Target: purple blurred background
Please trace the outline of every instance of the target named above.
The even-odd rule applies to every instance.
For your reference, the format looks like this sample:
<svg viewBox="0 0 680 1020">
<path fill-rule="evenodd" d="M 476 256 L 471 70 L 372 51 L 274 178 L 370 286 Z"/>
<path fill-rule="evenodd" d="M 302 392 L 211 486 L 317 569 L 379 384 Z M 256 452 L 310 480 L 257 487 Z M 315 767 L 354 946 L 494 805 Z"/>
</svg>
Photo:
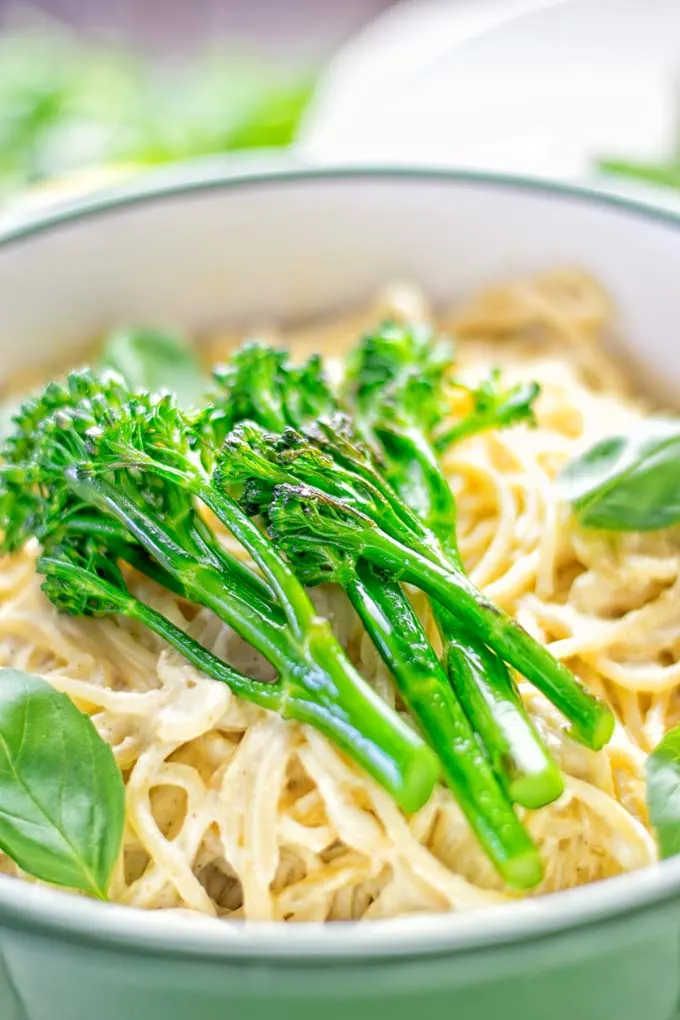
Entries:
<svg viewBox="0 0 680 1020">
<path fill-rule="evenodd" d="M 305 59 L 323 59 L 375 16 L 393 4 L 394 0 L 48 0 L 31 4 L 21 4 L 14 0 L 0 0 L 0 27 L 11 25 L 29 13 L 47 14 L 98 38 L 117 38 L 156 54 L 189 53 L 211 41 L 228 39 L 237 44 Z"/>
</svg>

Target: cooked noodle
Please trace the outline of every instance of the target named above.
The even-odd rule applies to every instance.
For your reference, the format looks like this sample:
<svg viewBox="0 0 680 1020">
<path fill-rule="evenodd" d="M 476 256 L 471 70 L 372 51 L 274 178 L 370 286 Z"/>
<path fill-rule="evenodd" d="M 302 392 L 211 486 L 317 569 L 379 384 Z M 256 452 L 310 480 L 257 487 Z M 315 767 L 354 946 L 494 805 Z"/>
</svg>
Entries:
<svg viewBox="0 0 680 1020">
<path fill-rule="evenodd" d="M 0 662 L 37 673 L 73 698 L 112 746 L 127 783 L 127 825 L 124 854 L 112 882 L 111 899 L 145 909 L 182 909 L 225 918 L 305 921 L 388 918 L 411 912 L 459 911 L 512 899 L 478 845 L 449 791 L 441 786 L 417 814 L 405 818 L 388 795 L 315 731 L 243 703 L 225 686 L 204 677 L 148 634 L 123 621 L 80 619 L 59 615 L 43 595 L 35 571 L 36 547 L 31 543 L 20 555 L 6 559 L 0 577 Z M 460 545 L 472 579 L 612 705 L 618 718 L 614 739 L 597 753 L 569 740 L 561 716 L 529 684 L 520 685 L 530 711 L 566 776 L 566 791 L 555 804 L 522 816 L 542 852 L 546 877 L 534 894 L 564 889 L 644 866 L 656 858 L 644 805 L 643 770 L 646 753 L 680 717 L 680 533 L 674 531 L 614 536 L 579 531 L 558 498 L 552 479 L 562 463 L 598 436 L 630 427 L 646 410 L 631 394 L 626 378 L 600 344 L 611 314 L 607 298 L 584 274 L 556 273 L 487 292 L 443 323 L 457 335 L 460 373 L 473 381 L 500 364 L 508 381 L 535 379 L 542 385 L 536 430 L 522 426 L 465 440 L 450 453 L 445 464 L 458 500 Z M 419 319 L 430 316 L 423 297 L 411 287 L 394 287 L 364 314 L 283 338 L 300 357 L 317 348 L 337 354 L 384 311 Z M 181 601 L 140 579 L 144 597 L 209 647 L 251 675 L 270 676 L 269 667 L 206 609 L 188 611 Z M 327 588 L 312 593 L 352 658 L 384 697 L 395 703 L 390 676 L 339 590 Z M 218 336 L 207 346 L 211 361 L 224 356 L 234 338 Z M 434 637 L 424 598 L 417 605 Z M 5 857 L 3 870 L 16 875 L 16 867 Z"/>
</svg>

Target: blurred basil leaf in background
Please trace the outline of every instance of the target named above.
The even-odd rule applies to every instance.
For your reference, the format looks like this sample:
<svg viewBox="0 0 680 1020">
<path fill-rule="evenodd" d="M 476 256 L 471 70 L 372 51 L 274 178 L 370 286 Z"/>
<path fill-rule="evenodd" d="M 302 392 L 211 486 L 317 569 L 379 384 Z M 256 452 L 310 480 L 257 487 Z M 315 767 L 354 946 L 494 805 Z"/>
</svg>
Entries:
<svg viewBox="0 0 680 1020">
<path fill-rule="evenodd" d="M 598 169 L 603 172 L 617 176 L 641 181 L 680 190 L 680 157 L 657 163 L 652 163 L 610 159 L 598 161 Z"/>
<path fill-rule="evenodd" d="M 651 417 L 639 422 L 626 433 L 603 438 L 566 463 L 557 476 L 557 486 L 563 499 L 571 504 L 581 526 L 616 531 L 650 531 L 672 526 L 680 522 L 680 423 L 675 419 Z"/>
<path fill-rule="evenodd" d="M 666 734 L 647 759 L 645 767 L 646 779 L 646 798 L 651 823 L 656 832 L 661 860 L 680 854 L 680 727 L 677 727 Z"/>
<path fill-rule="evenodd" d="M 132 390 L 156 393 L 170 392 L 174 394 L 180 406 L 186 408 L 199 406 L 209 387 L 210 377 L 203 369 L 196 351 L 186 339 L 171 332 L 150 327 L 127 327 L 114 330 L 106 337 L 100 357 L 101 367 L 113 369 L 121 375 Z M 2 427 L 2 408 L 0 404 L 0 430 Z"/>
<path fill-rule="evenodd" d="M 69 31 L 24 30 L 0 35 L 0 198 L 26 185 L 104 166 L 146 166 L 249 148 L 286 146 L 293 139 L 299 119 L 312 94 L 314 74 L 258 57 L 215 49 L 171 70 L 137 54 L 81 40 Z"/>
</svg>

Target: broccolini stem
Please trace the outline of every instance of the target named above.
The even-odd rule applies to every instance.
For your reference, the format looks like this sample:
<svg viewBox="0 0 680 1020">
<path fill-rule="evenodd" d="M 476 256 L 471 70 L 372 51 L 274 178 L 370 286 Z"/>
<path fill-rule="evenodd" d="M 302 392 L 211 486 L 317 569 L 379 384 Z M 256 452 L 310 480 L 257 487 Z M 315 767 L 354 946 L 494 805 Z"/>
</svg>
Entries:
<svg viewBox="0 0 680 1020">
<path fill-rule="evenodd" d="M 564 786 L 560 771 L 535 730 L 505 663 L 481 642 L 463 631 L 458 620 L 436 601 L 433 608 L 444 647 L 444 659 L 450 679 L 474 729 L 478 733 L 502 785 L 513 802 L 529 808 L 537 808 L 553 801 L 563 792 Z M 378 432 L 388 452 L 395 445 L 398 457 L 390 458 L 394 485 L 401 496 L 433 532 L 452 566 L 464 574 L 464 567 L 456 539 L 456 503 L 448 481 L 442 473 L 433 448 L 419 429 L 407 429 L 397 434 Z"/>
<path fill-rule="evenodd" d="M 123 524 L 113 518 L 79 512 L 64 521 L 65 532 L 92 535 L 115 547 L 118 557 L 153 580 L 182 597 L 187 597 L 185 591 L 171 574 L 163 570 L 141 549 L 129 541 L 129 532 Z M 248 592 L 252 603 L 272 619 L 284 622 L 279 607 L 274 603 L 271 591 L 264 581 L 245 564 L 221 546 L 204 520 L 197 516 L 193 525 L 199 544 L 193 555 L 200 559 L 208 558 L 232 579 L 229 583 Z"/>
<path fill-rule="evenodd" d="M 285 718 L 312 725 L 352 758 L 389 791 L 405 812 L 417 810 L 430 796 L 437 777 L 438 767 L 437 759 L 418 737 L 354 671 L 336 643 L 326 621 L 317 619 L 308 638 L 310 661 L 286 669 L 275 684 L 253 681 L 231 669 L 156 611 L 134 599 L 127 615 L 144 624 L 173 646 L 190 662 L 207 675 L 227 683 L 235 693 L 263 708 L 278 712 Z"/>
<path fill-rule="evenodd" d="M 188 597 L 183 587 L 176 578 L 162 568 L 139 546 L 129 541 L 129 533 L 115 519 L 93 516 L 78 515 L 67 519 L 64 528 L 65 535 L 88 535 L 106 544 L 116 558 L 123 561 L 145 576 L 182 598 Z"/>
<path fill-rule="evenodd" d="M 311 625 L 306 640 L 310 675 L 303 679 L 303 689 L 298 693 L 298 677 L 293 671 L 289 689 L 287 709 L 294 718 L 311 724 L 328 736 L 358 762 L 389 791 L 404 811 L 411 812 L 417 810 L 429 799 L 439 774 L 439 760 L 435 754 L 399 715 L 392 710 L 355 670 L 336 641 L 327 620 L 316 618 Z"/>
<path fill-rule="evenodd" d="M 599 749 L 610 739 L 614 725 L 614 718 L 609 708 L 592 695 L 577 679 L 565 665 L 557 660 L 518 624 L 487 599 L 461 572 L 453 569 L 447 564 L 436 563 L 377 529 L 368 527 L 361 532 L 360 549 L 361 555 L 394 575 L 420 588 L 436 601 L 440 602 L 460 623 L 463 629 L 481 640 L 535 685 L 573 723 L 573 736 L 593 749 Z"/>
<path fill-rule="evenodd" d="M 345 590 L 379 652 L 393 674 L 399 691 L 408 707 L 439 756 L 446 781 L 481 844 L 508 885 L 520 889 L 530 888 L 540 881 L 542 874 L 540 856 L 526 831 L 515 816 L 512 806 L 502 791 L 461 705 L 408 599 L 399 584 L 383 578 L 365 563 L 360 563 L 355 573 L 348 577 Z"/>
<path fill-rule="evenodd" d="M 276 552 L 257 526 L 226 493 L 210 485 L 198 487 L 196 494 L 235 536 L 260 566 L 271 585 L 292 608 L 288 618 L 311 661 L 310 668 L 321 666 L 322 672 L 312 684 L 320 701 L 314 705 L 307 700 L 299 718 L 307 718 L 326 733 L 321 701 L 327 697 L 347 714 L 348 739 L 343 740 L 334 715 L 335 734 L 333 739 L 358 759 L 360 751 L 365 755 L 364 766 L 373 775 L 381 775 L 383 784 L 399 792 L 396 798 L 403 805 L 414 803 L 420 798 L 427 775 L 434 783 L 438 769 L 434 754 L 429 764 L 424 755 L 416 755 L 412 732 L 357 673 L 343 654 L 326 621 L 319 618 L 309 597 L 290 566 Z M 385 753 L 386 747 L 398 751 L 399 745 L 395 739 L 395 724 L 397 720 L 402 728 L 402 750 L 391 759 Z M 400 754 L 414 760 L 411 768 Z M 286 648 L 286 656 L 292 657 L 292 649 Z M 328 689 L 329 679 L 333 687 Z"/>
<path fill-rule="evenodd" d="M 501 783 L 512 801 L 525 807 L 534 809 L 552 802 L 563 793 L 564 785 L 560 771 L 539 737 L 524 707 L 507 668 L 494 652 L 478 641 L 474 642 L 462 635 L 460 624 L 440 607 L 437 614 L 444 644 L 444 659 L 449 674 L 467 714 L 480 738 Z"/>
<path fill-rule="evenodd" d="M 307 593 L 288 564 L 277 552 L 268 538 L 232 498 L 208 482 L 197 481 L 193 485 L 195 494 L 216 516 L 239 542 L 261 569 L 272 590 L 283 608 L 289 625 L 297 637 L 302 637 L 316 617 L 316 611 Z"/>
<path fill-rule="evenodd" d="M 254 603 L 252 591 L 240 588 L 232 577 L 222 572 L 210 563 L 200 562 L 183 548 L 168 531 L 164 522 L 148 507 L 141 508 L 136 502 L 101 477 L 85 475 L 70 467 L 65 473 L 72 490 L 90 504 L 110 514 L 132 534 L 154 560 L 181 585 L 189 598 L 211 609 L 278 668 L 278 660 L 283 655 L 282 646 L 285 642 L 285 630 L 269 615 L 264 615 Z"/>
<path fill-rule="evenodd" d="M 112 611 L 141 623 L 164 640 L 196 668 L 206 675 L 225 683 L 238 695 L 262 708 L 278 711 L 282 698 L 282 688 L 280 682 L 268 683 L 252 680 L 233 669 L 161 614 L 129 593 L 121 590 L 84 568 L 43 553 L 40 562 L 41 569 L 50 575 L 88 592 L 95 598 L 104 599 L 111 604 Z"/>
<path fill-rule="evenodd" d="M 441 541 L 442 535 L 454 536 L 455 543 L 456 503 L 448 481 L 443 475 L 435 453 L 426 438 L 419 429 L 404 427 L 395 429 L 382 426 L 376 429 L 376 435 L 387 455 L 389 479 L 399 496 L 417 517 L 422 527 L 429 528 Z M 455 555 L 459 565 L 459 557 L 456 546 Z"/>
<path fill-rule="evenodd" d="M 65 474 L 72 489 L 90 504 L 111 514 L 127 528 L 162 568 L 177 578 L 192 600 L 208 607 L 265 656 L 278 672 L 281 693 L 278 708 L 283 716 L 312 724 L 337 744 L 382 785 L 405 811 L 415 811 L 430 797 L 440 768 L 435 754 L 360 677 L 343 654 L 326 621 L 317 617 L 311 601 L 285 562 L 281 560 L 254 523 L 228 497 L 219 495 L 206 484 L 197 494 L 243 544 L 281 592 L 288 618 L 296 621 L 296 628 L 279 626 L 252 604 L 252 593 L 237 590 L 214 565 L 197 561 L 167 532 L 162 521 L 147 507 L 143 509 L 104 479 L 68 468 Z M 288 607 L 288 597 L 296 601 L 293 608 Z"/>
<path fill-rule="evenodd" d="M 231 573 L 237 583 L 251 590 L 259 605 L 265 610 L 279 612 L 274 602 L 271 590 L 264 580 L 256 574 L 244 563 L 221 546 L 206 522 L 198 516 L 194 527 L 205 548 L 210 550 L 217 564 L 223 569 Z"/>
</svg>

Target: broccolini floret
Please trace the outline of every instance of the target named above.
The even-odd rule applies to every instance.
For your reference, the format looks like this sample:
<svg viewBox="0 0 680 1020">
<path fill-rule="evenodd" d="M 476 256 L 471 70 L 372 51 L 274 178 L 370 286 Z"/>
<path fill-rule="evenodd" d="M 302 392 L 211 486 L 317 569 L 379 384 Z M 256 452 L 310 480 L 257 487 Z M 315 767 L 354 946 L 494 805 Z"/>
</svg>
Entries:
<svg viewBox="0 0 680 1020">
<path fill-rule="evenodd" d="M 318 357 L 312 360 L 313 371 L 292 364 L 279 350 L 266 357 L 261 345 L 249 345 L 235 353 L 235 365 L 220 373 L 215 403 L 229 414 L 233 428 L 225 440 L 216 474 L 223 486 L 239 491 L 241 504 L 249 513 L 267 516 L 276 486 L 294 479 L 318 487 L 394 526 L 418 528 L 411 511 L 387 483 L 373 446 L 365 442 L 328 385 L 320 382 Z M 321 543 L 298 551 L 292 561 L 298 576 L 307 586 L 330 581 L 342 586 L 393 677 L 398 690 L 424 734 L 441 758 L 444 777 L 491 859 L 509 884 L 527 887 L 541 879 L 541 861 L 492 772 L 485 753 L 401 584 L 366 562 L 331 545 Z M 300 410 L 313 402 L 290 398 L 302 379 L 314 379 L 313 392 L 324 396 L 313 403 L 314 415 Z M 441 345 L 441 366 L 431 372 L 443 370 L 449 355 L 448 345 Z M 374 378 L 376 397 L 387 380 L 379 371 Z M 261 370 L 263 363 L 276 366 L 265 381 Z"/>
<path fill-rule="evenodd" d="M 1 475 L 0 522 L 5 531 L 5 549 L 15 548 L 31 536 L 40 539 L 46 593 L 62 611 L 100 615 L 112 611 L 142 622 L 208 675 L 228 683 L 242 697 L 318 728 L 382 784 L 405 810 L 416 810 L 430 795 L 440 767 L 434 754 L 413 730 L 372 691 L 345 657 L 326 620 L 319 617 L 302 585 L 270 541 L 213 479 L 205 464 L 200 431 L 172 398 L 129 393 L 120 380 L 75 372 L 61 388 L 50 387 L 18 416 L 16 432 L 5 445 Z M 208 607 L 272 662 L 278 679 L 269 685 L 243 677 L 130 593 L 117 563 L 126 544 L 150 560 L 159 581 L 166 577 L 192 602 Z M 251 556 L 264 578 L 226 553 L 198 508 L 206 506 Z M 102 526 L 80 531 L 76 522 L 85 518 Z"/>
</svg>

